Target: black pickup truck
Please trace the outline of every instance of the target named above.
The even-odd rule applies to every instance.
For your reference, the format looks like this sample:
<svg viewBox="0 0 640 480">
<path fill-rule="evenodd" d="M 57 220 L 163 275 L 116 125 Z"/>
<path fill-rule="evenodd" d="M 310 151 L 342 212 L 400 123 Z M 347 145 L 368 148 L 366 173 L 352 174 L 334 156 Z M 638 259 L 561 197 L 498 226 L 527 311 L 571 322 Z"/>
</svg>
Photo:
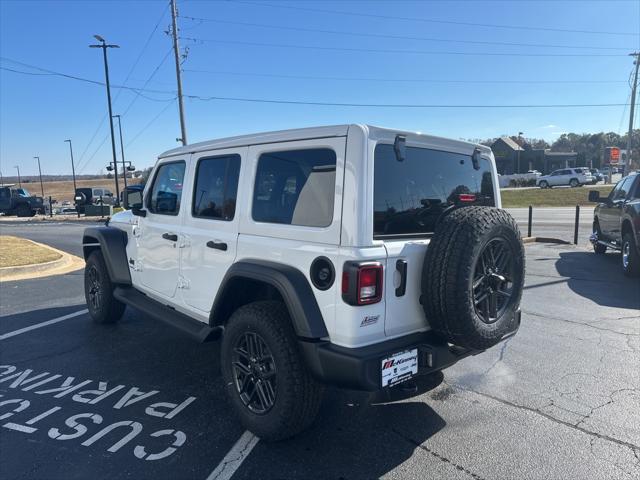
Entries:
<svg viewBox="0 0 640 480">
<path fill-rule="evenodd" d="M 42 197 L 32 196 L 26 189 L 12 185 L 0 185 L 0 213 L 7 215 L 16 215 L 20 217 L 33 217 L 37 212 L 45 213 L 45 209 Z"/>
<path fill-rule="evenodd" d="M 593 232 L 590 239 L 596 254 L 604 254 L 608 248 L 622 252 L 622 267 L 626 276 L 640 276 L 640 172 L 634 172 L 620 180 L 606 198 L 600 198 L 598 190 L 589 192 L 589 201 L 598 202 L 594 212 Z"/>
</svg>

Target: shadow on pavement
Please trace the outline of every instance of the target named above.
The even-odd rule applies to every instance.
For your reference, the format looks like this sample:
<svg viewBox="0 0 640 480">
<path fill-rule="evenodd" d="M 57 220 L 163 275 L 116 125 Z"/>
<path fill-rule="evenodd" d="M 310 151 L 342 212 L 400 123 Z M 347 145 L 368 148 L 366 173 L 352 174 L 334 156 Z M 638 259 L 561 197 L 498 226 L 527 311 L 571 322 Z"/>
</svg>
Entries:
<svg viewBox="0 0 640 480">
<path fill-rule="evenodd" d="M 640 283 L 638 279 L 625 277 L 623 273 L 619 253 L 609 253 L 602 255 L 597 255 L 591 252 L 573 250 L 558 253 L 560 257 L 555 264 L 556 271 L 562 276 L 567 278 L 566 282 L 569 288 L 578 295 L 590 299 L 599 305 L 618 308 L 640 309 Z"/>
<path fill-rule="evenodd" d="M 274 443 L 262 443 L 242 467 L 239 478 L 371 479 L 383 477 L 410 459 L 418 447 L 446 426 L 445 420 L 422 400 L 410 401 L 406 397 L 419 395 L 434 388 L 443 381 L 442 372 L 437 375 L 422 378 L 416 382 L 418 389 L 411 392 L 395 389 L 388 394 L 327 389 L 319 416 L 310 429 L 290 440 Z M 273 465 L 278 465 L 278 471 L 273 471 Z M 397 403 L 385 402 L 403 400 Z"/>
</svg>

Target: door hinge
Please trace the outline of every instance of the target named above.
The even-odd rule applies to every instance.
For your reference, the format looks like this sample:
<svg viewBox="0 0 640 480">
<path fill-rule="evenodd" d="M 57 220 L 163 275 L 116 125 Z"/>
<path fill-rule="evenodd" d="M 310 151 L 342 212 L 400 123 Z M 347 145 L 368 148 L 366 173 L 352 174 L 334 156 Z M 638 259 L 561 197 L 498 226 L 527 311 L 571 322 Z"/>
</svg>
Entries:
<svg viewBox="0 0 640 480">
<path fill-rule="evenodd" d="M 178 279 L 177 289 L 189 289 L 190 285 L 190 281 L 182 276 L 179 276 Z"/>
</svg>

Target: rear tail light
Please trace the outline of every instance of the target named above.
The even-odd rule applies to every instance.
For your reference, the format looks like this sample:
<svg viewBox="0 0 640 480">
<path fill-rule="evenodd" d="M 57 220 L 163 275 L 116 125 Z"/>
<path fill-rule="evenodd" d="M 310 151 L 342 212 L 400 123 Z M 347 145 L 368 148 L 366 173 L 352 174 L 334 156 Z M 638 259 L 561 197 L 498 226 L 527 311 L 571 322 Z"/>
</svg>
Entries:
<svg viewBox="0 0 640 480">
<path fill-rule="evenodd" d="M 376 303 L 382 300 L 383 282 L 383 268 L 382 264 L 369 262 L 365 263 L 345 262 L 342 278 L 342 295 L 345 302 L 351 305 L 366 305 Z"/>
<path fill-rule="evenodd" d="M 474 194 L 459 194 L 458 197 L 461 203 L 462 202 L 475 202 L 476 200 L 476 195 Z"/>
</svg>

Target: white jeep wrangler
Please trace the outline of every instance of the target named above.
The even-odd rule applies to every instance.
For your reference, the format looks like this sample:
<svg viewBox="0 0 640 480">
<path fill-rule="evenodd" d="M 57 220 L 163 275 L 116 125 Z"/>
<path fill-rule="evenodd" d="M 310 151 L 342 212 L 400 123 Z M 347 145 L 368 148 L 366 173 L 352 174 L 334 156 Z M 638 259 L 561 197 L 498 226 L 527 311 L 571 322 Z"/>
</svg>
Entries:
<svg viewBox="0 0 640 480">
<path fill-rule="evenodd" d="M 128 304 L 203 341 L 221 337 L 221 368 L 229 398 L 244 426 L 260 437 L 273 440 L 289 437 L 309 426 L 319 409 L 323 384 L 372 391 L 391 387 L 418 375 L 439 371 L 467 356 L 481 352 L 515 333 L 520 323 L 519 305 L 524 279 L 524 250 L 515 221 L 501 208 L 495 163 L 490 148 L 459 141 L 362 125 L 341 125 L 241 136 L 190 145 L 161 154 L 144 191 L 128 194 L 129 210 L 114 215 L 106 227 L 87 228 L 83 238 L 86 299 L 91 317 L 98 323 L 116 322 Z"/>
</svg>

